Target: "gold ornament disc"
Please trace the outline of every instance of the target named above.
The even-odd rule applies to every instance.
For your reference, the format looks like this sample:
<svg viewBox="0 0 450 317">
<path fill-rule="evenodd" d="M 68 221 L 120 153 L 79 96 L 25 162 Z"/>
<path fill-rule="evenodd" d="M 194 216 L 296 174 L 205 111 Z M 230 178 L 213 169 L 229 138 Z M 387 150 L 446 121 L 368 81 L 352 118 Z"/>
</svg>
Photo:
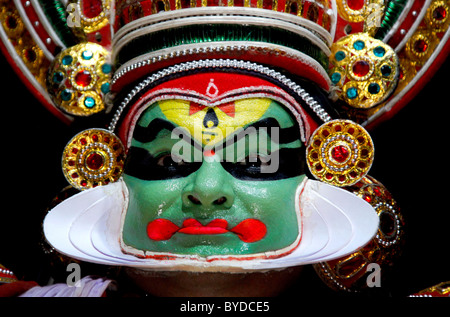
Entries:
<svg viewBox="0 0 450 317">
<path fill-rule="evenodd" d="M 52 63 L 47 76 L 47 89 L 55 105 L 70 115 L 79 116 L 90 116 L 105 110 L 105 98 L 110 89 L 110 82 L 112 71 L 112 67 L 109 60 L 110 56 L 109 52 L 100 45 L 93 43 L 81 43 L 64 50 L 57 55 Z"/>
<path fill-rule="evenodd" d="M 314 177 L 321 181 L 337 186 L 349 186 L 354 184 L 367 174 L 373 162 L 374 154 L 374 148 L 372 140 L 367 131 L 359 125 L 349 120 L 334 120 L 326 123 L 319 127 L 312 135 L 307 150 L 307 163 L 310 170 Z"/>
<path fill-rule="evenodd" d="M 332 82 L 335 86 L 337 96 L 352 107 L 362 109 L 368 109 L 381 103 L 392 94 L 397 85 L 399 74 L 399 62 L 398 57 L 395 52 L 390 46 L 379 40 L 373 38 L 365 33 L 357 33 L 342 38 L 331 46 L 330 66 L 331 66 L 329 73 Z"/>
<path fill-rule="evenodd" d="M 79 133 L 69 142 L 65 148 L 62 159 L 62 166 L 65 177 L 72 186 L 80 190 L 89 189 L 101 185 L 106 185 L 119 179 L 123 171 L 125 156 L 125 150 L 120 140 L 112 133 L 107 130 L 101 129 L 89 129 Z"/>
</svg>

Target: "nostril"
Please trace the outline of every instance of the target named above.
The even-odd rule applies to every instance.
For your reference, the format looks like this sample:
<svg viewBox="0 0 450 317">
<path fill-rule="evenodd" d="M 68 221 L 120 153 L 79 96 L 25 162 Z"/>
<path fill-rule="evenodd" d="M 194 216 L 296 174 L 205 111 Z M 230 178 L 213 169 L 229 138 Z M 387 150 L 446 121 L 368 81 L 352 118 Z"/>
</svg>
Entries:
<svg viewBox="0 0 450 317">
<path fill-rule="evenodd" d="M 224 204 L 227 200 L 225 196 L 224 198 L 223 196 L 219 198 L 212 203 L 215 205 L 220 205 Z"/>
<path fill-rule="evenodd" d="M 191 202 L 197 205 L 200 205 L 201 204 L 200 200 L 199 200 L 192 195 L 189 195 L 188 198 Z"/>
</svg>

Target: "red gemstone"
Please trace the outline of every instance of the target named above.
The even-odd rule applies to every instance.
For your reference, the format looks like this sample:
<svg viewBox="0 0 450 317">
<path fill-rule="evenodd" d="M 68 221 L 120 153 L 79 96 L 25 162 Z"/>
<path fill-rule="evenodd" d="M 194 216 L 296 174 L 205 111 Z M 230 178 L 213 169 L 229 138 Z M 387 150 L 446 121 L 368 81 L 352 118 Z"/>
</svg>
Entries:
<svg viewBox="0 0 450 317">
<path fill-rule="evenodd" d="M 435 9 L 433 12 L 433 18 L 439 21 L 443 20 L 445 19 L 447 15 L 447 12 L 445 8 L 446 7 L 440 6 L 436 8 Z"/>
<path fill-rule="evenodd" d="M 414 44 L 414 50 L 418 53 L 423 53 L 427 50 L 428 46 L 428 44 L 425 40 L 421 39 L 418 39 Z"/>
<path fill-rule="evenodd" d="M 85 17 L 90 18 L 94 18 L 100 15 L 103 9 L 102 6 L 102 1 L 100 0 L 91 0 L 87 1 L 83 0 L 82 3 L 82 11 Z"/>
<path fill-rule="evenodd" d="M 372 199 L 371 197 L 367 195 L 363 195 L 363 199 L 369 203 L 373 200 Z"/>
<path fill-rule="evenodd" d="M 92 170 L 98 170 L 103 166 L 104 162 L 103 156 L 95 152 L 88 155 L 85 162 L 87 167 Z"/>
<path fill-rule="evenodd" d="M 347 0 L 347 4 L 350 9 L 358 11 L 362 9 L 364 7 L 365 1 L 363 0 Z"/>
<path fill-rule="evenodd" d="M 333 159 L 339 163 L 341 163 L 345 162 L 348 158 L 350 154 L 350 153 L 347 147 L 342 145 L 338 145 L 331 149 L 331 155 Z"/>
<path fill-rule="evenodd" d="M 91 74 L 88 71 L 84 70 L 76 74 L 75 78 L 75 82 L 78 86 L 85 87 L 89 86 L 92 80 Z"/>
<path fill-rule="evenodd" d="M 369 63 L 363 60 L 359 60 L 361 61 L 358 61 L 354 64 L 352 69 L 354 74 L 359 77 L 363 77 L 367 75 L 369 72 L 370 71 L 370 67 Z"/>
</svg>

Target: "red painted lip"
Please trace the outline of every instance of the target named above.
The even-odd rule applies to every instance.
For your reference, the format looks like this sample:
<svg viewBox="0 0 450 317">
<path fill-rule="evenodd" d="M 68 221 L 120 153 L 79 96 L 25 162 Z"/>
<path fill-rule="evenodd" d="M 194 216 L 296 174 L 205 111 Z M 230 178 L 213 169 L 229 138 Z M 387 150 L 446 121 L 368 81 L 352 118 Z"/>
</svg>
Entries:
<svg viewBox="0 0 450 317">
<path fill-rule="evenodd" d="M 265 225 L 262 221 L 250 218 L 242 221 L 237 225 L 229 230 L 228 227 L 228 222 L 224 219 L 215 219 L 205 225 L 201 224 L 198 220 L 191 218 L 184 220 L 181 228 L 168 219 L 159 218 L 150 222 L 147 226 L 147 235 L 151 240 L 160 241 L 168 240 L 176 233 L 180 233 L 192 235 L 210 235 L 221 234 L 229 232 L 236 234 L 242 241 L 249 243 L 259 241 L 265 236 L 267 229 Z"/>
</svg>

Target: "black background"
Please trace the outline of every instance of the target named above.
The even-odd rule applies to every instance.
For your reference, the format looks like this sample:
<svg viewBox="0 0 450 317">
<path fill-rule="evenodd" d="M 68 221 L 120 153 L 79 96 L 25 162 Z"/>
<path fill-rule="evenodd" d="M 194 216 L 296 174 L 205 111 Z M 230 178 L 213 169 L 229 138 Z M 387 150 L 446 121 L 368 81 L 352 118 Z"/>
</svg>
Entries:
<svg viewBox="0 0 450 317">
<path fill-rule="evenodd" d="M 407 224 L 406 243 L 402 258 L 397 264 L 387 292 L 387 296 L 402 297 L 443 281 L 450 281 L 450 274 L 448 257 L 450 253 L 448 244 L 450 228 L 449 204 L 450 168 L 449 134 L 450 128 L 449 112 L 450 102 L 450 62 L 447 61 L 418 95 L 392 119 L 379 125 L 370 131 L 375 145 L 375 162 L 369 174 L 385 185 L 400 205 Z M 15 271 L 20 279 L 42 281 L 46 263 L 42 261 L 39 245 L 41 237 L 41 223 L 47 207 L 56 194 L 67 184 L 61 171 L 61 155 L 65 145 L 74 134 L 71 128 L 62 123 L 42 106 L 26 88 L 2 56 L 0 60 L 1 92 L 0 106 L 1 130 L 0 140 L 1 150 L 1 179 L 0 250 L 0 263 Z M 317 278 L 311 276 L 309 280 L 300 280 L 289 290 L 288 295 L 304 294 L 305 291 L 320 294 L 334 294 L 326 289 Z"/>
</svg>

